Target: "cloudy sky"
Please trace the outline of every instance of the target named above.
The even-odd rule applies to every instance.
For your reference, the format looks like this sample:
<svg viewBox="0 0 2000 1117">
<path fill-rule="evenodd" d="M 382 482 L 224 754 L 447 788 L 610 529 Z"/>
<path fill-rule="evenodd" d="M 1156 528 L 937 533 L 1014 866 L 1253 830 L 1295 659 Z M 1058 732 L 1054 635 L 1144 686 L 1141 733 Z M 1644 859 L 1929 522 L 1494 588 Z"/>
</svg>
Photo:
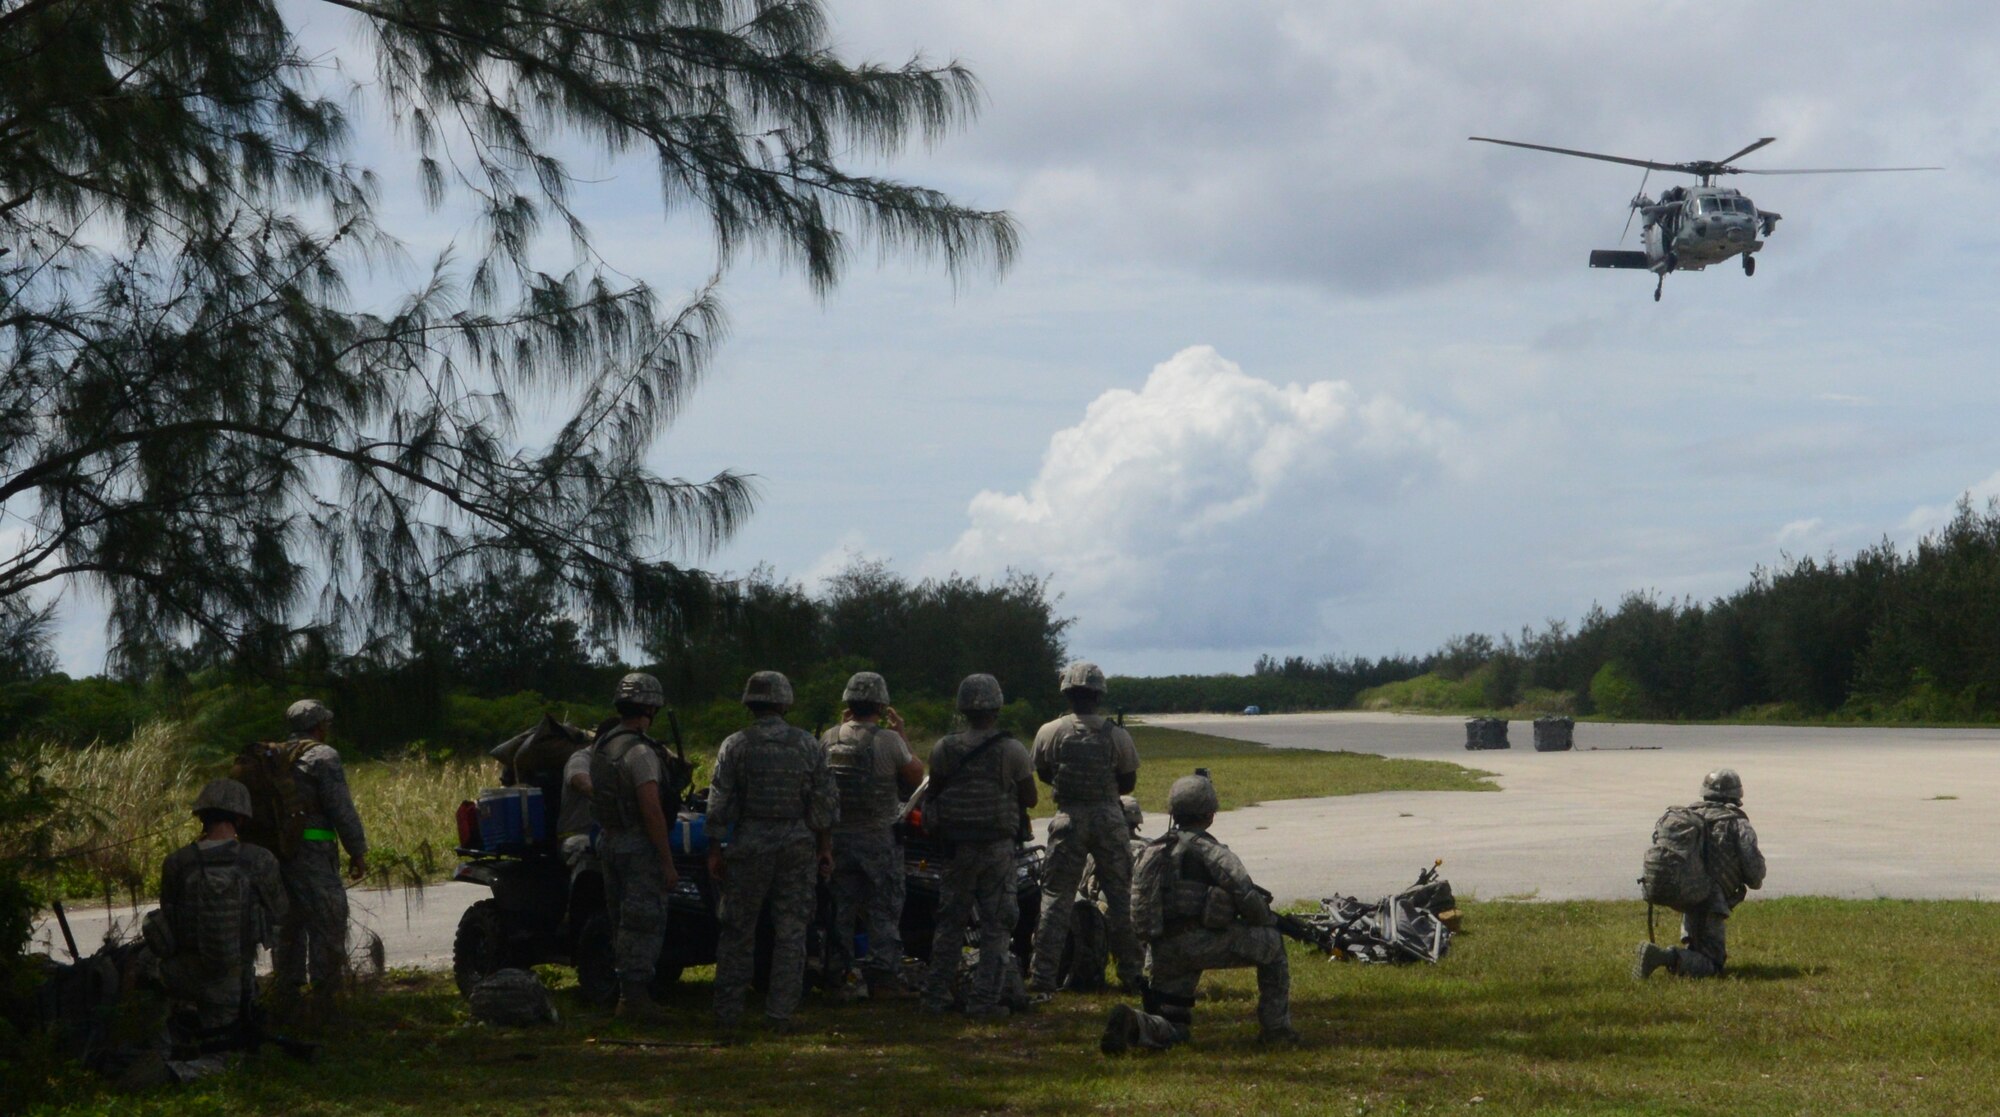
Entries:
<svg viewBox="0 0 2000 1117">
<path fill-rule="evenodd" d="M 1072 648 L 1122 673 L 1247 669 L 1257 654 L 1425 651 L 1455 632 L 1512 630 L 1644 588 L 1703 597 L 1733 590 L 1757 564 L 1918 536 L 1964 492 L 2000 494 L 1996 201 L 2000 201 L 2000 8 L 1990 4 L 1364 3 L 1179 0 L 831 0 L 840 47 L 852 57 L 959 57 L 983 80 L 990 105 L 973 127 L 891 169 L 1017 216 L 1025 233 L 1021 263 L 1000 281 L 953 286 L 922 266 L 858 267 L 832 296 L 816 302 L 799 278 L 750 260 L 726 278 L 734 333 L 700 395 L 656 451 L 661 471 L 696 478 L 730 466 L 760 475 L 763 500 L 753 523 L 707 564 L 740 571 L 762 562 L 809 582 L 862 553 L 916 574 L 1026 569 L 1050 574 L 1076 624 Z M 1734 179 L 1761 207 L 1785 214 L 1752 279 L 1733 266 L 1671 277 L 1657 306 L 1646 274 L 1587 270 L 1588 250 L 1615 246 L 1638 170 L 1465 142 L 1471 133 L 1668 160 L 1720 157 L 1765 134 L 1779 138 L 1746 166 L 1945 164 L 1945 173 Z M 616 263 L 670 291 L 691 288 L 713 265 L 693 225 L 661 220 L 652 176 L 617 168 L 586 200 Z M 96 670 L 103 640 L 87 600 L 69 608 L 63 649 L 71 670 Z"/>
</svg>

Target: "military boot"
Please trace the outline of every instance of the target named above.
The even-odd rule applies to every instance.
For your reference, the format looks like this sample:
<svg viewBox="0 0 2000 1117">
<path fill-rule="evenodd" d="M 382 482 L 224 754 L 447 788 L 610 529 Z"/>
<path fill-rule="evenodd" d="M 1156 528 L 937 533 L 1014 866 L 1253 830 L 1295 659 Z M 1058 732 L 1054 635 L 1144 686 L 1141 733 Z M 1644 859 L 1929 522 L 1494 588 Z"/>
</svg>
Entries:
<svg viewBox="0 0 2000 1117">
<path fill-rule="evenodd" d="M 1140 1024 L 1137 1010 L 1127 1004 L 1117 1004 L 1111 1010 L 1100 1043 L 1100 1051 L 1107 1056 L 1119 1055 L 1124 1053 L 1140 1039 Z"/>
<path fill-rule="evenodd" d="M 1296 1048 L 1303 1045 L 1303 1037 L 1292 1027 L 1287 1025 L 1263 1030 L 1258 1039 L 1261 1046 L 1277 1048 Z"/>
<path fill-rule="evenodd" d="M 1670 949 L 1648 942 L 1640 944 L 1632 971 L 1634 978 L 1641 980 L 1647 979 L 1654 970 L 1664 967 L 1673 972 L 1674 952 Z"/>
<path fill-rule="evenodd" d="M 618 1017 L 639 1024 L 664 1024 L 669 1018 L 667 1011 L 652 996 L 648 981 L 623 981 L 621 985 L 620 997 L 616 1012 Z"/>
</svg>

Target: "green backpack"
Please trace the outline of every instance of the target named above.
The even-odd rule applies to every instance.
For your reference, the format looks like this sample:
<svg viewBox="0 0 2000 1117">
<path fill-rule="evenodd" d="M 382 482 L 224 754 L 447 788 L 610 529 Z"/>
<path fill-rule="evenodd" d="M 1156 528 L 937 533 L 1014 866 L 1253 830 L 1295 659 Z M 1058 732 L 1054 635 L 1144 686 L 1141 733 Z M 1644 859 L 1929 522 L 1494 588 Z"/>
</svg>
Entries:
<svg viewBox="0 0 2000 1117">
<path fill-rule="evenodd" d="M 305 791 L 296 776 L 296 765 L 303 752 L 317 743 L 309 738 L 283 742 L 253 742 L 245 746 L 232 763 L 231 777 L 248 788 L 254 813 L 238 830 L 240 840 L 264 847 L 284 861 L 293 858 L 301 849 L 309 808 Z"/>
</svg>

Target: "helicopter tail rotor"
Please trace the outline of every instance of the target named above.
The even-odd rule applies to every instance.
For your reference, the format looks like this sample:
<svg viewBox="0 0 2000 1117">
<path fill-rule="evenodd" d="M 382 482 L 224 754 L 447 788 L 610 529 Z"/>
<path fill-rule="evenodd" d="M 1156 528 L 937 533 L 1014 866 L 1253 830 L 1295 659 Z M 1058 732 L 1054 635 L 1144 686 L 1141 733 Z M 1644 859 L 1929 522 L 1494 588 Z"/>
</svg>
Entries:
<svg viewBox="0 0 2000 1117">
<path fill-rule="evenodd" d="M 1643 207 L 1650 204 L 1650 200 L 1645 196 L 1645 187 L 1650 175 L 1652 167 L 1647 167 L 1642 176 L 1642 180 L 1638 192 L 1631 201 L 1627 219 L 1618 242 L 1621 248 L 1627 236 L 1634 216 Z"/>
</svg>

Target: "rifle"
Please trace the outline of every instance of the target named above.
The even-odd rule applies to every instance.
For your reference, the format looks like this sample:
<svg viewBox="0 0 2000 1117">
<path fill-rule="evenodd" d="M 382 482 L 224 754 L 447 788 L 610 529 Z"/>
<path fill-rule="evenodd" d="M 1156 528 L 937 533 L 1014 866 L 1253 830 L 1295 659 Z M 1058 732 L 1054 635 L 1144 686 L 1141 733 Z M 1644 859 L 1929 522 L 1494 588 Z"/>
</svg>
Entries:
<svg viewBox="0 0 2000 1117">
<path fill-rule="evenodd" d="M 1274 925 L 1281 935 L 1299 942 L 1330 956 L 1336 955 L 1337 951 L 1333 941 L 1334 933 L 1331 922 L 1324 919 L 1273 911 Z M 1256 886 L 1256 890 L 1265 900 L 1268 905 L 1275 901 L 1273 894 L 1265 889 Z"/>
<path fill-rule="evenodd" d="M 671 708 L 665 711 L 671 740 L 674 747 L 675 757 L 680 766 L 680 786 L 675 789 L 676 807 L 693 785 L 694 770 L 692 764 L 687 761 L 682 733 L 675 713 Z"/>
</svg>

